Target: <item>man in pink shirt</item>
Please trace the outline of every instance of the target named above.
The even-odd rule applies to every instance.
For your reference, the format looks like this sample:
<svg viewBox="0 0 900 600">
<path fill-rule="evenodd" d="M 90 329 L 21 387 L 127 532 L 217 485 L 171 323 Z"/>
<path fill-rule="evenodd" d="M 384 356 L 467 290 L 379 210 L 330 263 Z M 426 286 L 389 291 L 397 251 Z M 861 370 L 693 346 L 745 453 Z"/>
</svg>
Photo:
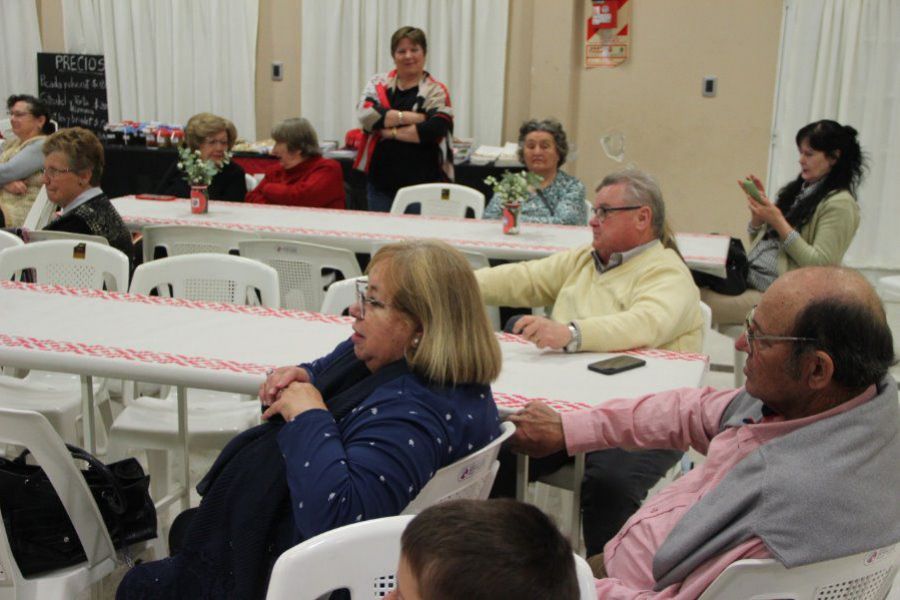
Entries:
<svg viewBox="0 0 900 600">
<path fill-rule="evenodd" d="M 747 330 L 735 345 L 747 354 L 745 388 L 737 390 L 683 389 L 639 398 L 612 400 L 587 412 L 560 415 L 537 401 L 510 418 L 517 426 L 512 449 L 539 457 L 565 449 L 570 454 L 612 447 L 696 449 L 707 457 L 704 463 L 648 500 L 604 548 L 602 578 L 597 581 L 598 598 L 696 598 L 734 560 L 772 556 L 789 568 L 868 550 L 900 541 L 900 511 L 895 494 L 900 485 L 900 411 L 895 380 L 885 373 L 894 360 L 891 335 L 880 300 L 865 279 L 853 270 L 813 266 L 784 274 L 770 287 L 748 319 Z"/>
</svg>

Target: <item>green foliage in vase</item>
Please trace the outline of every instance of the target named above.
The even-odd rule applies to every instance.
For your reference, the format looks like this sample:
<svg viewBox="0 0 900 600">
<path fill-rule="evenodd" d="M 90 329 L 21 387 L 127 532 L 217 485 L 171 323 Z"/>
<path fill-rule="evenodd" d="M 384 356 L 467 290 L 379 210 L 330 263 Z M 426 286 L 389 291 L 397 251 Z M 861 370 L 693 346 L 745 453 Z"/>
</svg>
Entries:
<svg viewBox="0 0 900 600">
<path fill-rule="evenodd" d="M 199 150 L 190 150 L 186 145 L 182 145 L 178 149 L 179 158 L 178 167 L 184 174 L 184 179 L 192 186 L 207 186 L 211 184 L 212 179 L 222 168 L 226 164 L 230 161 L 232 154 L 230 151 L 225 153 L 225 157 L 220 165 L 211 160 L 205 160 L 201 159 Z"/>
<path fill-rule="evenodd" d="M 513 172 L 508 170 L 504 172 L 499 180 L 492 176 L 487 177 L 484 181 L 487 185 L 490 185 L 494 193 L 501 198 L 502 203 L 508 203 L 516 201 L 524 201 L 532 191 L 544 179 L 539 175 L 529 171 L 521 171 Z"/>
</svg>

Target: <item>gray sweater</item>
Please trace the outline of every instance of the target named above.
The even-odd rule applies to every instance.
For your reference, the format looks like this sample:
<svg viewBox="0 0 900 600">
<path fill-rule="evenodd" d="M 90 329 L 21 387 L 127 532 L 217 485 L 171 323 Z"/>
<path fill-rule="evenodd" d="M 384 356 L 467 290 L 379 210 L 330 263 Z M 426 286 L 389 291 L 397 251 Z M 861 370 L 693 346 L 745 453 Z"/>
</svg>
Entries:
<svg viewBox="0 0 900 600">
<path fill-rule="evenodd" d="M 0 187 L 10 182 L 24 179 L 38 171 L 43 167 L 43 160 L 42 147 L 45 140 L 41 139 L 28 144 L 6 162 L 0 162 Z"/>
<path fill-rule="evenodd" d="M 653 558 L 653 572 L 657 591 L 682 580 L 702 563 L 752 537 L 759 537 L 775 558 L 788 568 L 848 555 L 900 542 L 900 408 L 896 381 L 888 375 L 877 386 L 876 397 L 858 407 L 803 427 L 759 447 L 738 463 L 719 484 L 688 511 L 671 532 Z M 720 421 L 721 430 L 742 425 L 744 417 L 759 418 L 763 403 L 743 391 L 729 404 Z"/>
</svg>

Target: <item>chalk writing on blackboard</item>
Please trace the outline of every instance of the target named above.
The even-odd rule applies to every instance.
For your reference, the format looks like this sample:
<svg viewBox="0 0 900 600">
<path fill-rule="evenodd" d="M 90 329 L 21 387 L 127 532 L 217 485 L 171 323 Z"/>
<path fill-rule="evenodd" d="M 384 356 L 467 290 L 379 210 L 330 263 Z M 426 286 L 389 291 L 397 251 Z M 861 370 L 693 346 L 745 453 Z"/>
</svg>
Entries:
<svg viewBox="0 0 900 600">
<path fill-rule="evenodd" d="M 103 55 L 38 53 L 38 85 L 40 98 L 47 104 L 52 118 L 58 122 L 60 127 L 82 126 L 99 133 L 108 121 L 108 109 L 105 74 L 105 61 Z"/>
</svg>

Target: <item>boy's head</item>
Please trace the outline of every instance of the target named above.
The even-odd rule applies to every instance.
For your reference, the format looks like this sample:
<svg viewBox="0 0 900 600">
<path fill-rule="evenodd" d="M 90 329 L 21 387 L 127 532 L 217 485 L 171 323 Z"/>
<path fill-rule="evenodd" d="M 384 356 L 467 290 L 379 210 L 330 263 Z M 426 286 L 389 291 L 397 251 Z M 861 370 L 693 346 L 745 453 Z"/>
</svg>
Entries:
<svg viewBox="0 0 900 600">
<path fill-rule="evenodd" d="M 410 522 L 401 537 L 402 552 L 397 574 L 396 600 L 485 600 L 498 598 L 578 600 L 579 596 L 575 565 L 570 545 L 547 516 L 535 507 L 508 499 L 484 500 L 459 500 L 438 504 L 427 509 Z"/>
</svg>

